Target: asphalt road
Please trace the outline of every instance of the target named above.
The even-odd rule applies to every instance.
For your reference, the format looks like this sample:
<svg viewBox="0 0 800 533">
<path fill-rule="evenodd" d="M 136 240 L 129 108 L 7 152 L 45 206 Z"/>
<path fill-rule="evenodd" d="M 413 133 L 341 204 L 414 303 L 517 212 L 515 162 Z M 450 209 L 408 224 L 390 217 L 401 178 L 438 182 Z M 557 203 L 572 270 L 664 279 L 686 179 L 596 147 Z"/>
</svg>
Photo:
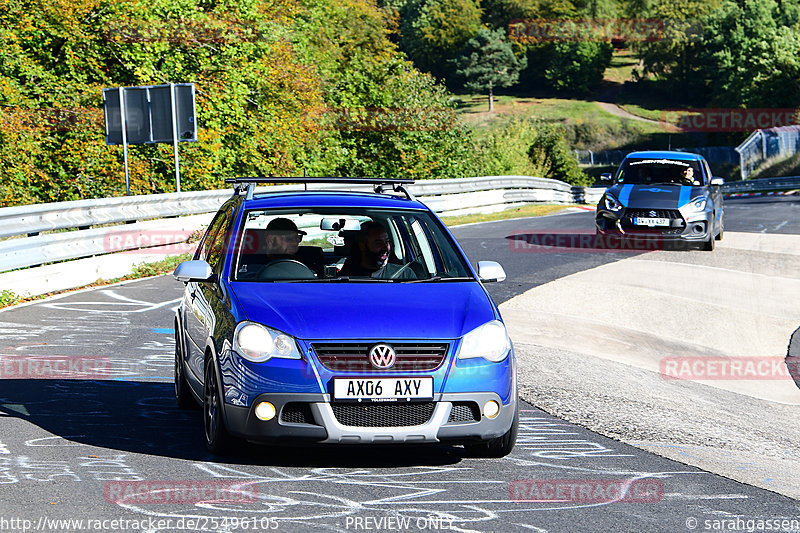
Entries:
<svg viewBox="0 0 800 533">
<path fill-rule="evenodd" d="M 5 361 L 44 356 L 66 356 L 109 363 L 114 379 L 4 379 L 0 387 L 0 530 L 74 531 L 79 530 L 128 531 L 532 531 L 746 531 L 767 524 L 771 530 L 800 530 L 800 508 L 795 500 L 699 470 L 612 440 L 523 404 L 519 442 L 512 455 L 499 461 L 467 458 L 458 447 L 284 448 L 250 446 L 236 457 L 216 458 L 204 451 L 200 411 L 178 411 L 172 396 L 172 313 L 183 287 L 167 276 L 81 293 L 0 312 L 0 355 Z M 580 213 L 461 227 L 454 231 L 471 260 L 500 260 L 510 277 L 505 283 L 488 285 L 498 304 L 537 285 L 611 261 L 630 257 L 630 253 L 517 254 L 506 237 L 519 230 L 591 230 L 592 213 Z M 728 229 L 799 233 L 796 201 L 729 201 L 726 222 Z M 240 490 L 222 503 L 197 502 L 198 490 L 222 487 Z M 624 501 L 607 501 L 623 483 L 630 488 Z M 82 524 L 57 523 L 52 520 L 85 520 Z M 194 490 L 183 490 L 192 479 Z"/>
</svg>

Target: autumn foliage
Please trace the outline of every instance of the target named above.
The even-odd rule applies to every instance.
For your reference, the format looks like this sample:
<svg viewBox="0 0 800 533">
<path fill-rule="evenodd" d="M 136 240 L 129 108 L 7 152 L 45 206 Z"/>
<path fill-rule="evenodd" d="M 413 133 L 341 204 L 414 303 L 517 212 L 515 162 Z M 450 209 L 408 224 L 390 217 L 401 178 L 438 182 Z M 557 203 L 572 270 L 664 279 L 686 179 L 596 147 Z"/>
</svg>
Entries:
<svg viewBox="0 0 800 533">
<path fill-rule="evenodd" d="M 398 53 L 390 38 L 398 22 L 371 0 L 181 0 L 4 0 L 0 5 L 0 206 L 122 195 L 125 189 L 121 147 L 104 145 L 102 88 L 186 82 L 196 83 L 199 141 L 179 145 L 183 190 L 222 188 L 225 177 L 312 174 L 426 178 L 461 177 L 468 173 L 468 132 L 453 112 L 446 93 L 431 77 L 418 71 Z M 132 195 L 174 191 L 171 145 L 131 146 L 129 154 Z"/>
</svg>

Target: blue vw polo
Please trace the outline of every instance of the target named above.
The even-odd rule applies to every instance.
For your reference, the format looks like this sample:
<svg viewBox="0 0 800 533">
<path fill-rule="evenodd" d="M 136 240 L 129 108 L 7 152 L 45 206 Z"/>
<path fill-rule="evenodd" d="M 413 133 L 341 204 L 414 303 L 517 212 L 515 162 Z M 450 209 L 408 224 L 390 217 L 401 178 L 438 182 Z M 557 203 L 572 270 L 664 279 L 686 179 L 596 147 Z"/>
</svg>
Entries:
<svg viewBox="0 0 800 533">
<path fill-rule="evenodd" d="M 474 271 L 458 244 L 436 215 L 404 188 L 411 180 L 348 180 L 375 186 L 375 192 L 287 191 L 255 194 L 255 182 L 282 180 L 234 179 L 235 193 L 214 216 L 192 260 L 180 264 L 173 276 L 186 284 L 184 297 L 176 312 L 175 394 L 180 407 L 202 406 L 207 448 L 214 453 L 229 453 L 237 440 L 355 444 L 448 442 L 465 446 L 471 454 L 498 457 L 508 454 L 514 446 L 519 423 L 514 352 L 503 322 L 483 283 L 506 279 L 500 264 L 480 261 Z M 319 182 L 322 178 L 290 178 L 286 182 Z"/>
</svg>

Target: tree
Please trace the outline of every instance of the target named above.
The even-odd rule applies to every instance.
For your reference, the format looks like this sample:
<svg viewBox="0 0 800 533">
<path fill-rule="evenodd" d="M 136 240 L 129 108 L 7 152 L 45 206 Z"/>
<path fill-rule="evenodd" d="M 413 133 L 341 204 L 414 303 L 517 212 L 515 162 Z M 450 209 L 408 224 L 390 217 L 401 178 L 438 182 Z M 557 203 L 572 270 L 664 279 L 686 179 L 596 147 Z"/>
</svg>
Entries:
<svg viewBox="0 0 800 533">
<path fill-rule="evenodd" d="M 481 91 L 488 90 L 489 96 L 489 112 L 493 112 L 493 87 L 508 87 L 517 83 L 520 71 L 526 67 L 527 63 L 524 57 L 520 60 L 514 55 L 511 44 L 506 40 L 503 30 L 493 30 L 482 29 L 477 36 L 469 41 L 464 51 L 454 62 L 458 68 L 457 74 L 466 79 L 465 87 L 471 90 Z"/>
<path fill-rule="evenodd" d="M 705 90 L 696 72 L 700 62 L 699 57 L 704 47 L 703 38 L 705 22 L 709 15 L 720 6 L 722 0 L 654 0 L 650 2 L 633 2 L 629 7 L 629 16 L 664 21 L 663 33 L 657 39 L 647 42 L 634 42 L 631 46 L 642 62 L 644 75 L 653 74 L 656 78 L 667 81 L 674 95 L 702 94 Z"/>
<path fill-rule="evenodd" d="M 706 19 L 704 36 L 697 66 L 698 76 L 714 96 L 711 101 L 712 105 L 735 107 L 769 107 L 782 108 L 795 107 L 800 104 L 800 91 L 797 86 L 800 81 L 800 39 L 797 32 L 798 28 L 793 16 L 785 13 L 786 6 L 772 0 L 749 0 L 739 3 L 727 2 Z"/>
<path fill-rule="evenodd" d="M 187 191 L 223 187 L 224 178 L 246 175 L 317 174 L 352 174 L 411 178 L 459 177 L 468 175 L 470 134 L 459 120 L 444 89 L 429 76 L 413 68 L 389 37 L 396 29 L 396 19 L 373 0 L 123 0 L 57 0 L 52 2 L 1 0 L 0 9 L 0 206 L 123 195 L 122 148 L 104 145 L 102 88 L 191 81 L 196 83 L 198 141 L 180 145 L 182 184 Z M 172 190 L 172 147 L 146 144 L 129 149 L 131 191 L 135 194 Z M 365 123 L 351 120 L 351 109 L 365 117 Z"/>
<path fill-rule="evenodd" d="M 407 0 L 398 9 L 401 20 L 400 27 L 400 46 L 419 69 L 429 72 L 440 78 L 447 76 L 450 65 L 449 61 L 454 58 L 470 39 L 474 37 L 481 29 L 481 18 L 482 12 L 476 0 Z"/>
</svg>

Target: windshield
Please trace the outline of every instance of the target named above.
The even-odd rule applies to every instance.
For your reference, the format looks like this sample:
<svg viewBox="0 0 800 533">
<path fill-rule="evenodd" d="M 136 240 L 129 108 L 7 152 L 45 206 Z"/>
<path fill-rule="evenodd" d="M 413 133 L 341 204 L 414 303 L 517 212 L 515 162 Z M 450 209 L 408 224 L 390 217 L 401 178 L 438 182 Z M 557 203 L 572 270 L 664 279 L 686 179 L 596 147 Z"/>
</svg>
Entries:
<svg viewBox="0 0 800 533">
<path fill-rule="evenodd" d="M 297 210 L 250 210 L 245 213 L 243 227 L 239 234 L 232 271 L 234 281 L 267 282 L 395 282 L 446 281 L 473 279 L 464 258 L 436 219 L 427 212 L 371 209 L 318 208 Z"/>
<path fill-rule="evenodd" d="M 625 160 L 620 168 L 616 179 L 617 183 L 644 184 L 670 184 L 699 186 L 704 184 L 703 174 L 698 161 L 685 161 L 665 159 L 634 159 L 630 158 Z"/>
</svg>

